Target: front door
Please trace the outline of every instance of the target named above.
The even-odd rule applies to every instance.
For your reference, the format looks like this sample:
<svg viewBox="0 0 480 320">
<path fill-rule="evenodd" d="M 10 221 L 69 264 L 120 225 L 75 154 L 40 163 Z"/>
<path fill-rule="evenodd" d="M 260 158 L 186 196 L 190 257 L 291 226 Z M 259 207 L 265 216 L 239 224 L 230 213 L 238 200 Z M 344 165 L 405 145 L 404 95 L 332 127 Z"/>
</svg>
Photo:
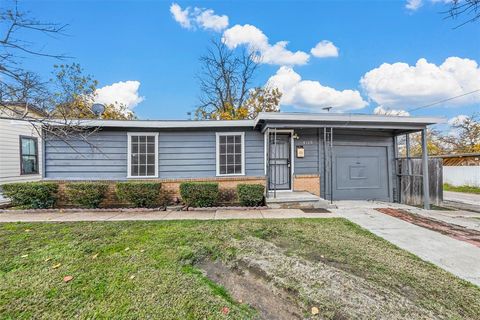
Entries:
<svg viewBox="0 0 480 320">
<path fill-rule="evenodd" d="M 291 190 L 291 137 L 290 133 L 270 133 L 269 140 L 269 190 Z"/>
</svg>

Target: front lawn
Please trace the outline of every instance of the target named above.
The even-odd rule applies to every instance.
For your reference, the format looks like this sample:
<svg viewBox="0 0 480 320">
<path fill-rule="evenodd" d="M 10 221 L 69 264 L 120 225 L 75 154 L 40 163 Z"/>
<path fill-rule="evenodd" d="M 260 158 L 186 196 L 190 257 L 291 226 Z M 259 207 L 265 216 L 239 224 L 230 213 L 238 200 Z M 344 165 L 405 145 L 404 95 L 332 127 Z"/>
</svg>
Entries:
<svg viewBox="0 0 480 320">
<path fill-rule="evenodd" d="M 179 319 L 248 319 L 265 316 L 276 310 L 279 318 L 289 312 L 295 317 L 351 319 L 356 318 L 427 318 L 480 319 L 480 289 L 398 248 L 343 219 L 299 219 L 294 220 L 183 221 L 153 222 L 12 223 L 0 225 L 0 319 L 68 319 L 72 318 Z M 73 276 L 72 280 L 65 282 L 64 276 Z"/>
<path fill-rule="evenodd" d="M 446 191 L 460 192 L 467 193 L 480 194 L 480 187 L 468 186 L 455 186 L 445 183 L 443 186 L 443 190 Z"/>
</svg>

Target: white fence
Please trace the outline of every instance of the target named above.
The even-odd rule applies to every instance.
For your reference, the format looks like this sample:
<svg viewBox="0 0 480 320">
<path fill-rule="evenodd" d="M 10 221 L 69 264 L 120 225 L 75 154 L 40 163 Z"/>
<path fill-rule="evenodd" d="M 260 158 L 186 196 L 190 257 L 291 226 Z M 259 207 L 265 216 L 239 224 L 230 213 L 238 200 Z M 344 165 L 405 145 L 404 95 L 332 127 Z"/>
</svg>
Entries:
<svg viewBox="0 0 480 320">
<path fill-rule="evenodd" d="M 456 186 L 460 186 L 464 185 L 480 187 L 480 166 L 443 166 L 443 182 Z"/>
</svg>

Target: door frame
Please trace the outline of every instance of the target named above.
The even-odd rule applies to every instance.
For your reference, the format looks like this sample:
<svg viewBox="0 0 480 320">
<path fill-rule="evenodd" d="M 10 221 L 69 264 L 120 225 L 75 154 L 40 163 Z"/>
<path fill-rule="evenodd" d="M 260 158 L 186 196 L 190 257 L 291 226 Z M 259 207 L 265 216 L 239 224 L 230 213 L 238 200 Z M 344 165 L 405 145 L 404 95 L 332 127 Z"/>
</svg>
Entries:
<svg viewBox="0 0 480 320">
<path fill-rule="evenodd" d="M 294 151 L 295 147 L 294 142 L 294 129 L 277 129 L 276 132 L 284 134 L 285 133 L 290 133 L 290 163 L 291 161 L 290 170 L 290 189 L 276 190 L 276 192 L 293 192 L 294 176 Z M 270 133 L 274 133 L 267 128 L 264 133 L 264 173 L 268 178 L 267 165 L 267 161 L 270 160 L 266 158 L 268 154 L 267 149 L 269 142 L 268 137 Z M 271 191 L 267 178 L 267 192 Z M 274 129 L 273 127 L 269 129 Z"/>
</svg>

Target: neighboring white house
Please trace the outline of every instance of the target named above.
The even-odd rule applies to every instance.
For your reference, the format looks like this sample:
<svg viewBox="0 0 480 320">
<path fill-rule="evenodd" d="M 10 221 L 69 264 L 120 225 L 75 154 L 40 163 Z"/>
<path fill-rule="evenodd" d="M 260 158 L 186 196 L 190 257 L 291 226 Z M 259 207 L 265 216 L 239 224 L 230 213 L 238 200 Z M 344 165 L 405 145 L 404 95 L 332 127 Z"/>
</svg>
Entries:
<svg viewBox="0 0 480 320">
<path fill-rule="evenodd" d="M 42 179 L 42 140 L 37 130 L 28 121 L 11 119 L 12 115 L 10 110 L 0 107 L 0 189 L 3 184 L 15 182 L 35 181 Z M 39 115 L 37 110 L 30 110 L 30 116 Z M 6 202 L 0 191 L 0 203 Z"/>
</svg>

